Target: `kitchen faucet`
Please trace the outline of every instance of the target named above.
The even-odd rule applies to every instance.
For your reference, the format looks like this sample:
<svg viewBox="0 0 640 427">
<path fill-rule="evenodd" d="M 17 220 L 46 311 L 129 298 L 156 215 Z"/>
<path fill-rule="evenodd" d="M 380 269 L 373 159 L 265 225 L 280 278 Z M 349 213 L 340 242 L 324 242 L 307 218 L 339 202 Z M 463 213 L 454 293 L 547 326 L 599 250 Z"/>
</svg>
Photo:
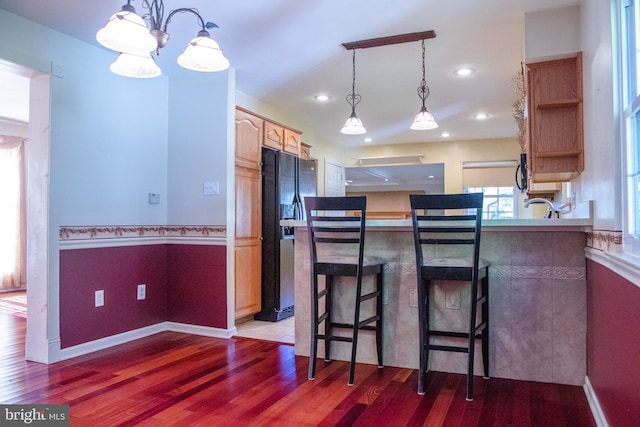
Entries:
<svg viewBox="0 0 640 427">
<path fill-rule="evenodd" d="M 549 207 L 549 209 L 547 213 L 546 218 L 551 218 L 553 214 L 554 213 L 555 213 L 557 218 L 559 218 L 559 212 L 550 200 L 542 198 L 531 198 L 524 201 L 524 208 L 528 208 L 530 204 L 535 203 L 546 203 Z"/>
</svg>

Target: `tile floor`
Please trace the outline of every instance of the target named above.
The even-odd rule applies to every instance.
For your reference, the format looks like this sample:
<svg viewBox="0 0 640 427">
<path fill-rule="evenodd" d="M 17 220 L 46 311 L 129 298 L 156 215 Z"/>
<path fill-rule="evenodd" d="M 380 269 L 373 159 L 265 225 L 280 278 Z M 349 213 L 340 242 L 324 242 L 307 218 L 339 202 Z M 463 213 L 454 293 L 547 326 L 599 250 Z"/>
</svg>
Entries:
<svg viewBox="0 0 640 427">
<path fill-rule="evenodd" d="M 251 338 L 262 339 L 268 341 L 274 341 L 283 343 L 294 344 L 295 334 L 295 317 L 292 317 L 276 322 L 261 321 L 255 320 L 236 325 L 237 331 L 237 336 Z"/>
</svg>

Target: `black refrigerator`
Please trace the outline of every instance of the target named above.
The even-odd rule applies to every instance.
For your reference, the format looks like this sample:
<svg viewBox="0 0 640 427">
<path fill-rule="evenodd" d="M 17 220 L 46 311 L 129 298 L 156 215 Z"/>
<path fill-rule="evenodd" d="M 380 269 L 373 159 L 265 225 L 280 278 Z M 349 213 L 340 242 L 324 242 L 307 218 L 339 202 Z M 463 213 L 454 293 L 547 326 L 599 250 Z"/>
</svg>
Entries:
<svg viewBox="0 0 640 427">
<path fill-rule="evenodd" d="M 263 148 L 262 153 L 262 305 L 262 310 L 253 317 L 257 320 L 271 321 L 275 322 L 294 315 L 294 228 L 280 226 L 280 219 L 305 220 L 304 205 L 304 196 L 316 196 L 316 161 L 302 159 L 284 152 Z"/>
</svg>

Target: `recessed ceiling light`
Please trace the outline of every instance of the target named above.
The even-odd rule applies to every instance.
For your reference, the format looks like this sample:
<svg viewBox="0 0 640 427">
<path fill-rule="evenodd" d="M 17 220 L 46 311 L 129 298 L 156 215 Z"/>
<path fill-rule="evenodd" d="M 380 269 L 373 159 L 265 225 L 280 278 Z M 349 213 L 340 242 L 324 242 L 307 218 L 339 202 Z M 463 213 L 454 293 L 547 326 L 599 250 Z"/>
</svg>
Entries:
<svg viewBox="0 0 640 427">
<path fill-rule="evenodd" d="M 429 175 L 428 177 L 429 179 L 433 179 L 435 177 L 433 175 Z"/>
<path fill-rule="evenodd" d="M 368 137 L 367 136 L 364 140 L 364 142 L 368 143 L 372 142 L 372 138 Z"/>
<path fill-rule="evenodd" d="M 474 115 L 474 118 L 478 120 L 483 120 L 488 118 L 489 116 L 488 114 L 484 113 L 478 113 Z"/>
<path fill-rule="evenodd" d="M 319 95 L 314 96 L 314 99 L 320 102 L 325 102 L 331 99 L 328 95 L 323 94 L 319 94 Z"/>
<path fill-rule="evenodd" d="M 456 70 L 455 69 L 455 74 L 459 76 L 467 76 L 473 73 L 475 71 L 471 68 L 464 67 Z"/>
<path fill-rule="evenodd" d="M 450 133 L 445 131 L 446 132 L 442 132 L 441 135 L 441 137 L 447 138 L 451 136 Z"/>
</svg>

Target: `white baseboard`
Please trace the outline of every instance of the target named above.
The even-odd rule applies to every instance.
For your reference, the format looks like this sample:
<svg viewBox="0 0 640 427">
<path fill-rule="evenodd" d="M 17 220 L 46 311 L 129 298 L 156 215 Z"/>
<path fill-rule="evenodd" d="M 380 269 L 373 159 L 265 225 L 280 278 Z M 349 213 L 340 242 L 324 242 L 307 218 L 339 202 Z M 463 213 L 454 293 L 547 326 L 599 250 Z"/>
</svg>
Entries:
<svg viewBox="0 0 640 427">
<path fill-rule="evenodd" d="M 235 334 L 235 327 L 229 330 L 224 329 L 194 325 L 172 322 L 163 322 L 130 331 L 96 340 L 60 350 L 60 360 L 65 360 L 91 353 L 162 332 L 169 331 L 179 332 L 212 337 L 228 339 Z"/>
<path fill-rule="evenodd" d="M 593 416 L 596 423 L 598 427 L 610 427 L 605 417 L 596 395 L 587 376 L 585 379 L 585 383 L 583 387 Z"/>
<path fill-rule="evenodd" d="M 233 329 L 224 329 L 187 324 L 182 323 L 170 322 L 165 322 L 167 325 L 167 330 L 170 331 L 186 333 L 211 337 L 222 338 L 226 339 L 230 338 L 234 335 L 233 330 L 235 330 L 235 326 Z"/>
</svg>

